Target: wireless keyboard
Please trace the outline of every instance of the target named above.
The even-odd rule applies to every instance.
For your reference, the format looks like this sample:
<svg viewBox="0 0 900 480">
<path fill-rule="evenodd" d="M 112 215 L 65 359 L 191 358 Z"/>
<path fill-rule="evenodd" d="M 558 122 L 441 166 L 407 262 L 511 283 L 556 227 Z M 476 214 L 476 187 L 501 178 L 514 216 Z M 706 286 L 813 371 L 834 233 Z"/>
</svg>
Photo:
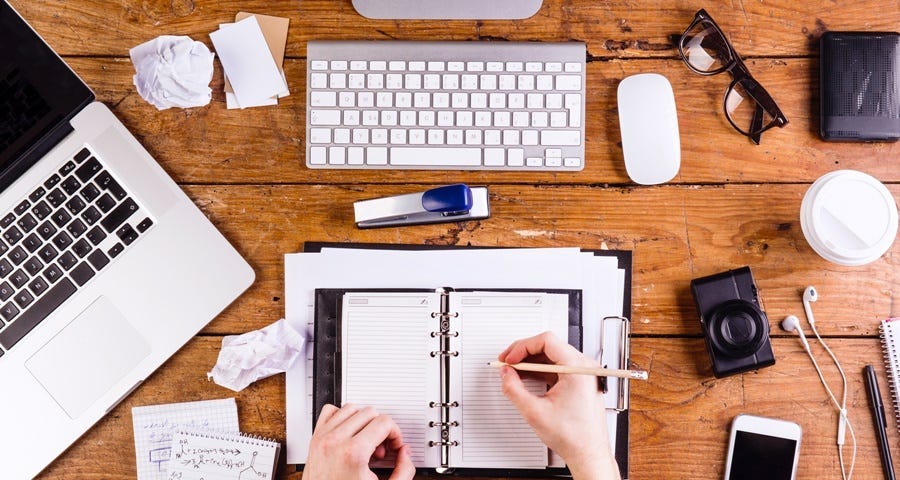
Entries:
<svg viewBox="0 0 900 480">
<path fill-rule="evenodd" d="M 358 169 L 530 170 L 577 171 L 584 169 L 585 44 L 581 43 L 489 42 L 317 41 L 308 43 L 306 165 L 311 168 Z"/>
</svg>

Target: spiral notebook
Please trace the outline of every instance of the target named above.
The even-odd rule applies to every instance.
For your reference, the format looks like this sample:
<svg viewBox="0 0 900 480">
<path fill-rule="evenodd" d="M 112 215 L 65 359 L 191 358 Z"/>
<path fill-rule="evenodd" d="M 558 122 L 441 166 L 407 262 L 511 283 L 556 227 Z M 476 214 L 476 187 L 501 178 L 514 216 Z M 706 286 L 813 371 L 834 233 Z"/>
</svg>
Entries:
<svg viewBox="0 0 900 480">
<path fill-rule="evenodd" d="M 900 389 L 898 391 L 900 379 L 900 317 L 883 320 L 880 327 L 886 367 L 890 378 L 890 388 L 893 401 L 896 420 L 899 429 L 900 427 Z"/>
<path fill-rule="evenodd" d="M 182 430 L 176 433 L 172 440 L 172 454 L 168 469 L 167 480 L 270 480 L 274 477 L 280 452 L 280 443 L 272 440 L 240 434 Z"/>
</svg>

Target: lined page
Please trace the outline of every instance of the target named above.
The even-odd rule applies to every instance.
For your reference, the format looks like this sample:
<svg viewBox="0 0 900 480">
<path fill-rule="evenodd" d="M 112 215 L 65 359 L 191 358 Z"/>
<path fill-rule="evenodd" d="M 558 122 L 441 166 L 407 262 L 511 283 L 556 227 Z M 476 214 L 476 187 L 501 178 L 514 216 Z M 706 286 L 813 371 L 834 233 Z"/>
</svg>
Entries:
<svg viewBox="0 0 900 480">
<path fill-rule="evenodd" d="M 568 314 L 566 296 L 537 293 L 493 292 L 476 292 L 468 293 L 452 292 L 451 297 L 451 310 L 459 313 L 461 374 L 461 397 L 459 413 L 461 435 L 456 466 L 464 468 L 545 468 L 548 463 L 548 450 L 503 393 L 497 369 L 487 365 L 513 341 L 551 329 L 565 339 Z M 546 392 L 546 385 L 538 381 L 526 381 L 526 387 L 537 396 Z"/>
<path fill-rule="evenodd" d="M 430 314 L 440 310 L 439 294 L 434 293 L 348 293 L 343 296 L 342 317 L 342 402 L 375 407 L 379 412 L 390 415 L 401 429 L 404 441 L 410 448 L 413 461 L 417 467 L 435 467 L 439 461 L 439 448 L 428 447 L 428 441 L 438 441 L 438 430 L 428 426 L 428 422 L 438 420 L 436 409 L 429 408 L 428 403 L 439 400 L 437 361 L 429 353 L 439 347 L 438 339 L 429 335 L 437 324 Z"/>
</svg>

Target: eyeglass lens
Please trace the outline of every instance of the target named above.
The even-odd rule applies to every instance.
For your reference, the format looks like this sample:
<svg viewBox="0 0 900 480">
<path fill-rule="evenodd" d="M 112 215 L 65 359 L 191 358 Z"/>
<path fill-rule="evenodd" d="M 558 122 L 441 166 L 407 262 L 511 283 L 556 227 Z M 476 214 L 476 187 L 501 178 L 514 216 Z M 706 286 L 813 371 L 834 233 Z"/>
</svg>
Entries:
<svg viewBox="0 0 900 480">
<path fill-rule="evenodd" d="M 693 25 L 683 36 L 682 46 L 685 60 L 696 70 L 702 72 L 713 72 L 723 70 L 731 61 L 732 57 L 726 40 L 720 31 L 712 23 L 702 20 Z"/>
<path fill-rule="evenodd" d="M 725 97 L 725 107 L 726 113 L 736 129 L 748 136 L 756 136 L 773 123 L 775 119 L 771 114 L 749 95 L 743 86 L 739 83 L 735 83 L 729 90 Z"/>
</svg>

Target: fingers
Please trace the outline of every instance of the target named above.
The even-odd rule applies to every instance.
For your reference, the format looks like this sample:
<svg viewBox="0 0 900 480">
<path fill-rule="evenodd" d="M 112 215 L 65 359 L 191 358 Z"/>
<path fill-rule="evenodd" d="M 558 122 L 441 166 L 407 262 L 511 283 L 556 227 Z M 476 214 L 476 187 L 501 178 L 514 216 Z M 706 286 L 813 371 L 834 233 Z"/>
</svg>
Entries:
<svg viewBox="0 0 900 480">
<path fill-rule="evenodd" d="M 339 411 L 339 408 L 334 405 L 330 404 L 326 404 L 320 412 L 316 425 L 316 427 L 326 424 L 332 417 L 335 413 Z"/>
<path fill-rule="evenodd" d="M 543 354 L 551 363 L 561 363 L 574 362 L 581 355 L 578 351 L 549 332 L 545 332 L 538 335 L 517 341 L 512 344 L 498 356 L 498 359 L 507 363 L 517 363 L 522 361 L 531 356 Z"/>
<path fill-rule="evenodd" d="M 539 413 L 543 399 L 536 396 L 529 392 L 516 371 L 509 366 L 502 366 L 501 371 L 502 391 L 516 408 L 520 411 L 524 418 L 528 421 Z"/>
<path fill-rule="evenodd" d="M 334 426 L 334 430 L 338 433 L 344 436 L 349 437 L 355 436 L 359 432 L 374 419 L 379 415 L 374 408 L 370 406 L 358 409 L 354 406 L 352 412 L 348 415 L 341 417 L 341 423 L 336 423 L 339 415 L 335 415 L 330 423 Z"/>
<path fill-rule="evenodd" d="M 366 445 L 371 445 L 373 452 L 377 445 L 384 443 L 392 449 L 398 450 L 403 446 L 402 439 L 402 435 L 399 428 L 393 420 L 388 415 L 376 415 L 355 437 L 356 440 Z"/>
<path fill-rule="evenodd" d="M 413 478 L 415 474 L 415 469 L 410 455 L 408 446 L 404 446 L 398 450 L 396 464 L 393 472 L 389 479 L 390 480 L 409 480 Z"/>
</svg>

